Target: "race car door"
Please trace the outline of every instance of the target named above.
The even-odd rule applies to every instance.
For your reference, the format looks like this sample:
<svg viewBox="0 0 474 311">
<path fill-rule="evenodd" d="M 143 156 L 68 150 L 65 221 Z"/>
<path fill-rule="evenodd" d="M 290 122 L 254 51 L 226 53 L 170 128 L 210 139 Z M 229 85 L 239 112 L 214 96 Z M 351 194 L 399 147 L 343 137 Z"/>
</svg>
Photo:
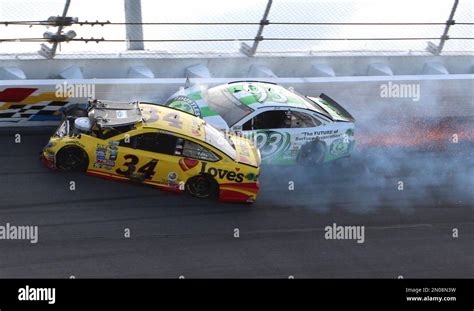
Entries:
<svg viewBox="0 0 474 311">
<path fill-rule="evenodd" d="M 306 142 L 316 139 L 314 132 L 314 128 L 323 129 L 325 124 L 324 121 L 308 113 L 303 109 L 299 109 L 283 107 L 274 107 L 272 108 L 263 109 L 247 120 L 243 120 L 242 129 L 245 136 L 253 138 L 261 152 L 262 160 L 267 163 L 280 164 L 293 164 L 302 145 Z"/>
<path fill-rule="evenodd" d="M 144 183 L 176 189 L 179 187 L 179 180 L 176 172 L 178 167 L 179 156 L 175 156 L 176 152 L 177 137 L 169 134 L 163 133 L 153 130 L 153 131 L 141 133 L 136 135 L 130 136 L 129 139 L 124 138 L 120 140 L 118 146 L 117 165 L 114 173 L 137 182 Z"/>
</svg>

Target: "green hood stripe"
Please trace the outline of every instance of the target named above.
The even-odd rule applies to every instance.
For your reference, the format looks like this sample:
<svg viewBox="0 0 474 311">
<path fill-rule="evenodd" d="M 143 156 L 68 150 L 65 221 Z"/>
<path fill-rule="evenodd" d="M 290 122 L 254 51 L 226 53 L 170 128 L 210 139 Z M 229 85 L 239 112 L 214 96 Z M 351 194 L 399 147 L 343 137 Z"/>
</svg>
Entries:
<svg viewBox="0 0 474 311">
<path fill-rule="evenodd" d="M 251 96 L 246 96 L 239 99 L 240 102 L 245 105 L 249 105 L 257 103 L 256 97 L 253 95 L 249 95 Z"/>
<path fill-rule="evenodd" d="M 193 92 L 186 95 L 186 97 L 187 97 L 195 101 L 200 100 L 204 99 L 203 98 L 200 91 L 195 91 L 197 92 Z"/>
<path fill-rule="evenodd" d="M 207 106 L 203 107 L 200 107 L 201 112 L 202 116 L 203 117 L 207 117 L 214 116 L 218 115 L 218 113 L 212 110 Z"/>
<path fill-rule="evenodd" d="M 227 90 L 231 93 L 235 92 L 236 91 L 242 91 L 243 89 L 243 85 L 234 85 L 227 88 Z"/>
</svg>

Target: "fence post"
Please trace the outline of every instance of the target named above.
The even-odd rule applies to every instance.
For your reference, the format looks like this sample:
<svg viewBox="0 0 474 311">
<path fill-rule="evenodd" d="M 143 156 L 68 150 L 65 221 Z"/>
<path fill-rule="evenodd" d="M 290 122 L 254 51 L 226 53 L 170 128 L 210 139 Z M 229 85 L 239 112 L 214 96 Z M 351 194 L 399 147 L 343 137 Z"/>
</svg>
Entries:
<svg viewBox="0 0 474 311">
<path fill-rule="evenodd" d="M 248 56 L 252 56 L 255 54 L 258 47 L 259 42 L 263 40 L 263 36 L 262 35 L 264 27 L 264 26 L 269 24 L 268 18 L 269 12 L 271 8 L 273 0 L 268 0 L 262 19 L 261 19 L 259 28 L 256 36 L 253 43 L 252 47 L 248 46 L 245 42 L 242 42 L 240 51 L 242 52 Z"/>
<path fill-rule="evenodd" d="M 441 54 L 442 51 L 446 40 L 450 39 L 449 38 L 448 34 L 450 26 L 455 24 L 454 16 L 459 2 L 459 0 L 454 0 L 454 3 L 449 17 L 446 23 L 446 26 L 442 35 L 440 39 L 440 42 L 438 46 L 437 46 L 431 42 L 428 43 L 428 45 L 427 50 L 432 53 L 432 54 L 437 55 Z"/>
<path fill-rule="evenodd" d="M 69 10 L 70 2 L 72 0 L 66 0 L 66 1 L 62 16 L 64 18 L 67 16 L 68 8 Z M 58 42 L 54 42 L 53 44 L 52 51 L 52 56 L 54 57 L 55 54 L 59 43 Z M 57 34 L 60 35 L 62 31 L 63 27 L 64 26 L 59 26 L 57 30 Z"/>
<path fill-rule="evenodd" d="M 38 52 L 40 55 L 48 59 L 51 59 L 55 56 L 59 42 L 54 42 L 52 48 L 50 48 L 46 45 L 45 44 L 41 44 L 41 48 Z M 62 19 L 66 18 L 69 8 L 71 0 L 66 0 L 62 15 L 61 16 Z M 56 33 L 58 36 L 62 34 L 62 31 L 64 27 L 63 25 L 59 25 L 57 30 Z"/>
<path fill-rule="evenodd" d="M 126 24 L 126 40 L 133 40 L 135 41 L 127 41 L 127 50 L 144 50 L 144 42 L 139 40 L 143 40 L 143 30 L 142 19 L 141 0 L 124 0 L 125 12 L 125 23 L 135 23 L 133 24 Z"/>
</svg>

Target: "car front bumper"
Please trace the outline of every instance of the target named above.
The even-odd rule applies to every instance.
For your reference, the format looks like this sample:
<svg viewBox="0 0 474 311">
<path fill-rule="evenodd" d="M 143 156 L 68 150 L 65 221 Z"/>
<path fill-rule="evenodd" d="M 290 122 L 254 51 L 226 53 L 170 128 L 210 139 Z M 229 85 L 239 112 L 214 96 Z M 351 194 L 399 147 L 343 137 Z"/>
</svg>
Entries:
<svg viewBox="0 0 474 311">
<path fill-rule="evenodd" d="M 47 152 L 42 152 L 40 158 L 41 156 L 41 161 L 44 165 L 50 169 L 55 170 L 57 169 L 55 162 L 54 155 L 46 153 Z"/>
</svg>

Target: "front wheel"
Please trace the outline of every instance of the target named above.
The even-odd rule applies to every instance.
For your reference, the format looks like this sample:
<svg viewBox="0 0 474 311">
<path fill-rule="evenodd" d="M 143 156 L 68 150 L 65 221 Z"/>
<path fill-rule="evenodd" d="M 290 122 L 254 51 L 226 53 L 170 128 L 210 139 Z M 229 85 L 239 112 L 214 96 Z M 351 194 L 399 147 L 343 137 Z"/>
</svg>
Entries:
<svg viewBox="0 0 474 311">
<path fill-rule="evenodd" d="M 59 169 L 66 171 L 86 171 L 88 166 L 88 157 L 85 151 L 78 147 L 66 147 L 61 149 L 56 156 L 56 164 Z"/>
<path fill-rule="evenodd" d="M 189 194 L 196 197 L 203 198 L 208 198 L 214 196 L 217 192 L 218 186 L 216 181 L 210 177 L 203 175 L 199 175 L 191 178 L 187 181 L 186 185 L 186 189 Z"/>
</svg>

